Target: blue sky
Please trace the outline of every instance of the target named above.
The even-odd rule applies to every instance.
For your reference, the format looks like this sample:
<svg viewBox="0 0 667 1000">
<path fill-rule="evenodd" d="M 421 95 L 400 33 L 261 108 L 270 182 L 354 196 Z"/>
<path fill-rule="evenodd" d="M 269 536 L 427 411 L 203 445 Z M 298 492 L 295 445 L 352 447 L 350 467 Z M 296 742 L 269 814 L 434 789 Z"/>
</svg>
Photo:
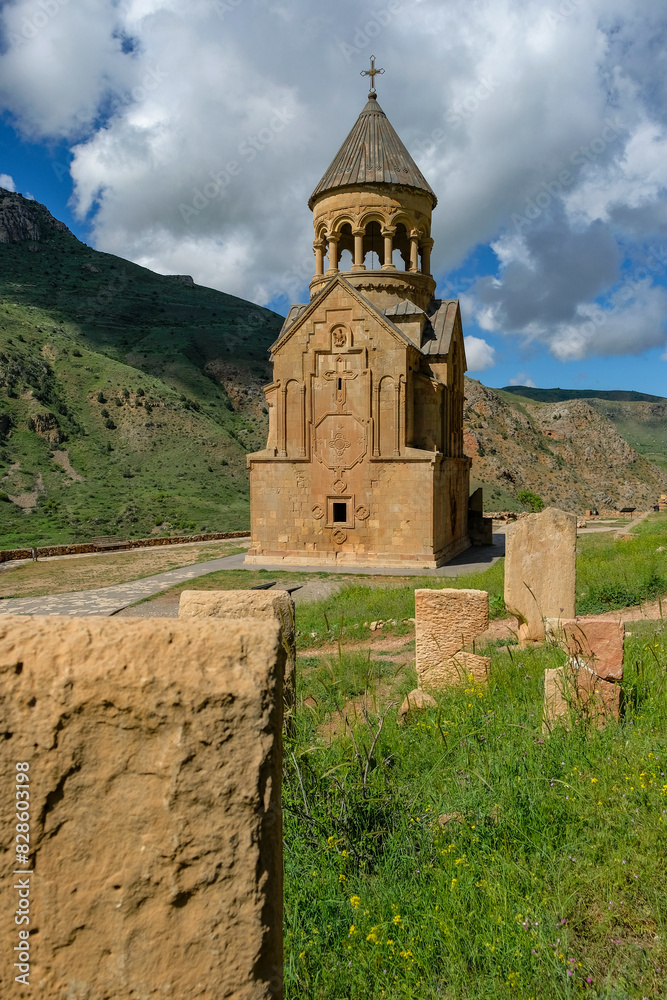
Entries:
<svg viewBox="0 0 667 1000">
<path fill-rule="evenodd" d="M 305 301 L 313 264 L 311 218 L 306 201 L 366 101 L 367 80 L 358 76 L 373 53 L 387 72 L 378 80 L 379 102 L 439 197 L 433 220 L 433 267 L 440 295 L 461 297 L 470 374 L 487 384 L 636 389 L 667 396 L 667 10 L 651 0 L 479 0 L 474 5 L 462 0 L 343 0 L 328 6 L 309 0 L 8 0 L 0 11 L 0 171 L 5 185 L 41 201 L 84 242 L 165 273 L 190 273 L 197 281 L 285 311 L 290 301 Z"/>
</svg>

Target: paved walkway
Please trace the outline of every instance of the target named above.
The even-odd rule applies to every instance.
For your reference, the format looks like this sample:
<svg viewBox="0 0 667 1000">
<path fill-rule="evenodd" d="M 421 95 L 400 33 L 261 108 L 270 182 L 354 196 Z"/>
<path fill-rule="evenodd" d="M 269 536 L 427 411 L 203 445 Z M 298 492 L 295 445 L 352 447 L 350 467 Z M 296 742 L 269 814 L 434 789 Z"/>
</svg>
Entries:
<svg viewBox="0 0 667 1000">
<path fill-rule="evenodd" d="M 357 568 L 348 567 L 314 566 L 295 568 L 283 565 L 244 566 L 245 553 L 241 553 L 167 571 L 136 581 L 93 590 L 26 598 L 12 598 L 0 600 L 0 614 L 101 616 L 112 616 L 141 600 L 156 595 L 173 586 L 219 570 L 256 570 L 265 568 L 272 572 L 287 571 L 298 580 L 300 572 L 398 577 L 413 576 L 451 577 L 487 569 L 504 555 L 504 534 L 500 531 L 494 538 L 494 545 L 469 549 L 438 570 L 378 568 L 369 567 Z"/>
</svg>

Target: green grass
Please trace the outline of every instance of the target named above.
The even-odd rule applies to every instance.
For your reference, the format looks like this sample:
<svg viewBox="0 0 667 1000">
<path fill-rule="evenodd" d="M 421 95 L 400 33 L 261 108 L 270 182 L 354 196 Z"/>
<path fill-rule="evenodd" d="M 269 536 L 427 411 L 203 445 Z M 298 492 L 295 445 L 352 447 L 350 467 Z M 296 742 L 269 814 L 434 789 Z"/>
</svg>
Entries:
<svg viewBox="0 0 667 1000">
<path fill-rule="evenodd" d="M 612 532 L 581 536 L 578 541 L 579 556 L 577 562 L 577 614 L 595 614 L 656 599 L 667 593 L 667 516 L 658 513 L 641 523 L 633 533 L 621 539 L 614 539 Z M 665 551 L 657 551 L 664 546 Z"/>
<path fill-rule="evenodd" d="M 269 377 L 267 348 L 276 336 L 283 319 L 270 311 L 212 289 L 187 286 L 116 257 L 94 251 L 66 233 L 55 232 L 47 240 L 0 245 L 0 492 L 16 496 L 38 490 L 37 504 L 29 511 L 0 498 L 0 547 L 79 541 L 106 534 L 140 538 L 161 523 L 165 531 L 234 530 L 249 526 L 249 492 L 245 453 L 265 445 L 266 418 L 257 386 Z M 57 423 L 52 441 L 36 432 L 30 421 L 46 413 Z M 65 449 L 79 479 L 73 480 L 52 458 L 58 449 Z M 246 385 L 233 400 L 225 389 L 225 384 Z"/>
<path fill-rule="evenodd" d="M 369 634 L 363 623 L 383 620 L 383 633 L 406 636 L 414 630 L 410 619 L 414 617 L 414 589 L 441 589 L 446 587 L 480 589 L 489 591 L 490 617 L 505 617 L 505 611 L 503 598 L 504 560 L 500 560 L 486 571 L 454 577 L 412 577 L 388 587 L 371 587 L 356 581 L 347 584 L 337 593 L 324 600 L 303 605 L 299 610 L 297 641 L 300 648 L 317 645 L 327 641 L 361 639 Z"/>
<path fill-rule="evenodd" d="M 559 727 L 549 739 L 541 733 L 542 677 L 545 667 L 561 662 L 563 655 L 549 648 L 493 653 L 489 687 L 452 689 L 437 696 L 438 706 L 404 728 L 396 725 L 396 708 L 380 707 L 399 700 L 415 683 L 414 671 L 387 663 L 373 664 L 356 652 L 322 664 L 310 659 L 300 664 L 297 736 L 287 749 L 284 792 L 286 995 L 287 1000 L 337 1000 L 341 998 L 462 998 L 562 1000 L 580 996 L 610 1000 L 657 1000 L 667 994 L 667 869 L 663 863 L 667 844 L 667 701 L 666 695 L 667 631 L 660 622 L 650 632 L 626 641 L 626 717 L 600 731 Z M 322 722 L 350 696 L 381 691 L 376 708 L 357 713 L 353 732 L 331 738 L 323 735 Z M 302 703 L 318 687 L 321 699 L 314 709 Z M 437 816 L 453 816 L 443 827 Z"/>
</svg>

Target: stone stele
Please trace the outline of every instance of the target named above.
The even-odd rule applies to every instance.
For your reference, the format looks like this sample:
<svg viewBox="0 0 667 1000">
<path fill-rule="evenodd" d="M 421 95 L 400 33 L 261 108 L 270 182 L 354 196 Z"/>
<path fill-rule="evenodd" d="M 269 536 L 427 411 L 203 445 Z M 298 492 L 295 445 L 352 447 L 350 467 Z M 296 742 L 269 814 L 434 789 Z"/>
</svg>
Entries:
<svg viewBox="0 0 667 1000">
<path fill-rule="evenodd" d="M 548 508 L 538 514 L 530 515 L 508 526 L 506 534 L 506 547 L 504 597 L 506 606 L 519 620 L 518 635 L 520 642 L 541 641 L 545 638 L 544 619 L 549 618 L 574 618 L 575 608 L 576 540 L 576 516 L 554 508 Z"/>
<path fill-rule="evenodd" d="M 294 712 L 296 700 L 296 647 L 294 602 L 288 591 L 266 590 L 203 591 L 188 590 L 181 593 L 178 618 L 190 618 L 255 619 L 265 621 L 275 621 L 279 624 L 286 655 L 284 685 L 285 706 L 288 711 Z"/>
<path fill-rule="evenodd" d="M 599 621 L 555 620 L 547 619 L 547 631 L 565 650 L 572 660 L 576 660 L 579 665 L 585 664 L 601 679 L 612 681 L 623 681 L 625 629 L 623 623 L 611 621 Z"/>
<path fill-rule="evenodd" d="M 439 590 L 419 589 L 415 591 L 416 665 L 419 689 L 434 689 L 447 687 L 465 682 L 472 675 L 474 681 L 481 682 L 486 679 L 491 659 L 464 650 L 474 639 L 488 628 L 488 593 L 484 591 L 451 588 Z"/>
<path fill-rule="evenodd" d="M 555 724 L 560 720 L 569 728 L 572 722 L 587 722 L 599 728 L 611 719 L 619 720 L 621 704 L 621 685 L 605 680 L 584 665 L 570 664 L 560 668 L 544 670 L 544 693 L 543 730 L 544 734 L 550 734 Z"/>
<path fill-rule="evenodd" d="M 5 806 L 0 812 L 2 863 L 1 996 L 19 995 L 11 963 L 20 928 L 14 924 L 19 878 L 29 877 L 30 993 L 42 1000 L 75 1000 L 184 998 L 250 1000 L 282 998 L 282 896 L 281 756 L 283 647 L 276 623 L 241 620 L 227 622 L 3 616 L 0 620 L 0 709 L 3 733 L 0 774 Z M 30 876 L 15 875 L 15 812 L 9 807 L 17 776 L 16 762 L 28 762 L 30 801 Z"/>
</svg>

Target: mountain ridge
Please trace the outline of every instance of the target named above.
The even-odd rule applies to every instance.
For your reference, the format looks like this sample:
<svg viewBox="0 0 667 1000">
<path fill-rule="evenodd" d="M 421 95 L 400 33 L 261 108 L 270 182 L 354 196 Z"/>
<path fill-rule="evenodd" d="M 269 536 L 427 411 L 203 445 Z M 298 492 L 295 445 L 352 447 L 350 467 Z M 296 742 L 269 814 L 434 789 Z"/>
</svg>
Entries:
<svg viewBox="0 0 667 1000">
<path fill-rule="evenodd" d="M 0 188 L 0 546 L 86 541 L 101 534 L 140 538 L 154 532 L 243 530 L 249 525 L 249 493 L 245 454 L 265 446 L 268 420 L 262 386 L 273 377 L 268 352 L 284 321 L 282 316 L 234 296 L 195 284 L 187 275 L 162 276 L 121 258 L 85 246 L 41 204 Z M 520 394 L 526 387 L 493 390 L 466 378 L 465 436 L 467 453 L 472 457 L 472 487 L 484 485 L 486 510 L 522 509 L 516 494 L 527 488 L 565 509 L 581 511 L 587 507 L 648 506 L 667 486 L 667 402 L 600 398 L 536 401 Z"/>
</svg>

